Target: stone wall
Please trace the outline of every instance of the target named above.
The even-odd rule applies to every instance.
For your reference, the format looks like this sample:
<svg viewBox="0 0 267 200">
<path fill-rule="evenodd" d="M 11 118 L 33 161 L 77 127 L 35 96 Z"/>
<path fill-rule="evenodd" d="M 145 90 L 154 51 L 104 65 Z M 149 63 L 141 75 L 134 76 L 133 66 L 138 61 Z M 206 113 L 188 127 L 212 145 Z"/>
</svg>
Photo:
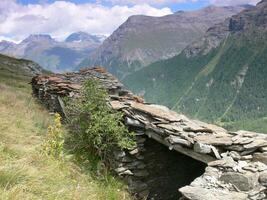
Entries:
<svg viewBox="0 0 267 200">
<path fill-rule="evenodd" d="M 39 99 L 52 111 L 59 112 L 64 116 L 64 106 L 61 98 L 65 96 L 74 97 L 79 95 L 79 91 L 83 82 L 88 79 L 97 79 L 109 93 L 109 99 L 107 103 L 114 109 L 122 111 L 125 117 L 125 123 L 129 129 L 136 133 L 136 139 L 138 143 L 138 148 L 128 152 L 114 152 L 114 171 L 121 177 L 126 180 L 129 186 L 129 190 L 138 198 L 161 199 L 161 197 L 151 197 L 156 193 L 154 187 L 150 183 L 153 168 L 149 167 L 148 160 L 154 158 L 147 156 L 150 151 L 145 149 L 151 145 L 146 145 L 146 138 L 152 139 L 172 151 L 178 152 L 208 165 L 205 170 L 204 174 L 197 178 L 190 184 L 179 189 L 183 196 L 181 199 L 200 200 L 213 199 L 224 200 L 228 199 L 243 200 L 247 199 L 256 200 L 267 199 L 266 195 L 267 177 L 267 135 L 246 131 L 230 132 L 220 127 L 195 120 L 187 118 L 186 116 L 176 113 L 163 106 L 155 105 L 146 103 L 141 99 L 135 96 L 130 92 L 124 89 L 118 80 L 101 68 L 94 68 L 75 73 L 61 74 L 56 74 L 48 76 L 38 76 L 32 79 L 33 94 Z M 154 182 L 160 181 L 160 176 L 154 175 L 155 179 Z M 170 189 L 174 183 L 170 180 Z M 167 192 L 161 195 L 170 195 Z M 160 160 L 153 164 L 156 166 Z M 159 191 L 163 188 L 159 185 Z M 167 165 L 163 169 L 168 169 Z M 168 179 L 168 175 L 164 176 Z"/>
</svg>

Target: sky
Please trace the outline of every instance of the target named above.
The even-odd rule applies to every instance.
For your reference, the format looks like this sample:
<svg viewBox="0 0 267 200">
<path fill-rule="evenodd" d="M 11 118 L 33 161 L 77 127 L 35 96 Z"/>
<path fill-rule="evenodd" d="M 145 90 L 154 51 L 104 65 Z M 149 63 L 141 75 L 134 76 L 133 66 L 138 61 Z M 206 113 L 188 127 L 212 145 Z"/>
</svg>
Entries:
<svg viewBox="0 0 267 200">
<path fill-rule="evenodd" d="M 134 15 L 164 16 L 165 15 L 171 14 L 179 10 L 195 10 L 210 5 L 216 5 L 221 6 L 239 4 L 255 4 L 260 0 L 0 0 L 0 40 L 6 40 L 15 42 L 19 42 L 31 34 L 49 34 L 57 40 L 63 40 L 70 34 L 74 32 L 83 31 L 92 34 L 109 35 L 123 23 L 129 16 Z"/>
</svg>

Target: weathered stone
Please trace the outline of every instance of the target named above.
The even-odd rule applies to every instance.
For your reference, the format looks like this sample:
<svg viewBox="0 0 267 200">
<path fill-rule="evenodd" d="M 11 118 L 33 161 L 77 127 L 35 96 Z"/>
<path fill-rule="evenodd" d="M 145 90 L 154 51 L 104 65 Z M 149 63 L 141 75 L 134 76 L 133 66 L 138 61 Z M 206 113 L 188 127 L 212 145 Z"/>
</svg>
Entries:
<svg viewBox="0 0 267 200">
<path fill-rule="evenodd" d="M 267 171 L 260 173 L 259 180 L 259 181 L 263 186 L 267 187 Z"/>
<path fill-rule="evenodd" d="M 133 172 L 133 175 L 137 177 L 144 177 L 149 175 L 148 171 L 144 170 L 137 170 Z"/>
<path fill-rule="evenodd" d="M 167 107 L 156 105 L 147 105 L 135 102 L 131 102 L 131 107 L 133 107 L 135 109 L 155 117 L 162 118 L 168 121 L 174 122 L 178 122 L 184 119 L 188 119 L 186 117 L 182 115 L 178 115 L 178 114 L 174 112 L 169 110 Z"/>
<path fill-rule="evenodd" d="M 219 167 L 234 168 L 232 167 L 236 166 L 237 163 L 233 160 L 234 159 L 230 157 L 226 157 L 220 160 L 218 160 L 211 162 L 208 163 L 208 166 L 215 166 Z"/>
<path fill-rule="evenodd" d="M 219 189 L 215 190 L 217 189 L 212 190 L 201 187 L 197 187 L 187 186 L 180 189 L 179 190 L 187 199 L 192 200 L 247 200 L 248 195 L 244 193 L 240 192 L 232 192 L 228 191 L 226 192 Z"/>
<path fill-rule="evenodd" d="M 119 172 L 119 176 L 129 175 L 133 175 L 133 173 L 129 170 L 125 170 L 127 171 L 124 171 L 120 173 Z"/>
<path fill-rule="evenodd" d="M 125 108 L 129 107 L 127 106 L 121 102 L 119 101 L 110 101 L 110 104 L 112 108 L 116 110 L 120 110 L 124 108 Z"/>
<path fill-rule="evenodd" d="M 138 148 L 136 148 L 130 151 L 129 152 L 130 155 L 134 155 L 140 153 Z"/>
<path fill-rule="evenodd" d="M 253 156 L 253 161 L 258 161 L 264 163 L 266 166 L 267 164 L 267 152 L 263 152 L 265 153 L 254 153 Z"/>
<path fill-rule="evenodd" d="M 220 146 L 220 145 L 227 146 L 231 145 L 232 143 L 231 137 L 227 135 L 215 135 L 209 134 L 207 135 L 200 135 L 195 137 L 194 139 L 197 143 L 198 142 L 211 145 Z"/>
<path fill-rule="evenodd" d="M 254 141 L 250 143 L 245 145 L 244 146 L 245 149 L 250 149 L 263 147 L 267 146 L 267 140 L 259 139 L 254 139 L 256 140 L 252 140 Z"/>
<path fill-rule="evenodd" d="M 232 151 L 228 154 L 235 160 L 240 160 L 241 158 L 240 154 L 239 153 L 235 151 Z"/>
<path fill-rule="evenodd" d="M 117 173 L 121 173 L 126 171 L 127 170 L 129 169 L 124 167 L 118 167 L 120 168 L 116 168 L 115 171 Z"/>
<path fill-rule="evenodd" d="M 252 189 L 257 183 L 257 177 L 252 173 L 248 173 L 244 174 L 233 172 L 228 172 L 221 175 L 220 180 L 226 183 L 230 183 L 236 186 L 239 190 L 244 191 L 248 191 Z"/>
<path fill-rule="evenodd" d="M 170 136 L 167 138 L 165 139 L 172 144 L 180 144 L 184 146 L 190 147 L 191 145 L 192 144 L 188 141 L 184 139 L 179 138 L 181 137 L 170 135 L 172 136 Z"/>
<path fill-rule="evenodd" d="M 218 148 L 216 148 L 213 146 L 211 146 L 212 151 L 217 159 L 221 159 L 221 157 L 217 149 Z"/>
<path fill-rule="evenodd" d="M 139 127 L 144 127 L 144 126 L 140 121 L 127 117 L 126 118 L 126 122 L 125 123 L 130 126 Z"/>
<path fill-rule="evenodd" d="M 233 144 L 247 144 L 253 142 L 253 138 L 246 137 L 242 137 L 242 135 L 238 135 L 232 138 Z"/>
<path fill-rule="evenodd" d="M 208 154 L 212 152 L 211 147 L 210 145 L 204 144 L 197 142 L 194 144 L 194 151 L 199 153 Z"/>
<path fill-rule="evenodd" d="M 260 147 L 260 151 L 265 152 L 267 152 L 267 147 Z"/>
</svg>

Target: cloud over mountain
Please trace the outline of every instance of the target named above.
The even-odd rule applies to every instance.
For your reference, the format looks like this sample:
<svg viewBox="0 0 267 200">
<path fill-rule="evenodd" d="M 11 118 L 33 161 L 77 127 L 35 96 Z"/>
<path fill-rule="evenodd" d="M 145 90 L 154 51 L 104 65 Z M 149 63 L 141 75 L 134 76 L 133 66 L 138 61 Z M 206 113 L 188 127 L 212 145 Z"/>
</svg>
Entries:
<svg viewBox="0 0 267 200">
<path fill-rule="evenodd" d="M 99 4 L 85 3 L 87 4 L 77 4 L 65 1 L 57 1 L 51 4 L 35 4 L 23 5 L 19 4 L 14 0 L 0 0 L 0 20 L 1 24 L 0 29 L 0 39 L 2 38 L 14 40 L 18 41 L 33 33 L 48 33 L 57 38 L 62 39 L 72 32 L 81 31 L 89 32 L 95 34 L 110 34 L 131 15 L 141 14 L 155 16 L 161 16 L 173 13 L 170 8 L 155 8 L 147 4 L 129 6 L 125 5 L 116 5 L 109 7 Z"/>
</svg>

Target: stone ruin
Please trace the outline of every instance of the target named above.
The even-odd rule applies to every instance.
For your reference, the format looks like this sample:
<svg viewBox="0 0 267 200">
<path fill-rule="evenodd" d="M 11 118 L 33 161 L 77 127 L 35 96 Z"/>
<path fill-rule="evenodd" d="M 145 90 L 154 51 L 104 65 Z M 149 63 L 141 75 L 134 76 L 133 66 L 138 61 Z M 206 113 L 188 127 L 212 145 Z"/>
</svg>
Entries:
<svg viewBox="0 0 267 200">
<path fill-rule="evenodd" d="M 146 103 L 140 98 L 133 95 L 130 91 L 126 90 L 118 80 L 102 68 L 97 67 L 90 69 L 86 69 L 79 72 L 62 74 L 40 75 L 33 78 L 32 83 L 33 94 L 53 112 L 58 112 L 65 116 L 63 97 L 67 96 L 72 97 L 78 96 L 82 83 L 88 79 L 97 79 L 109 94 L 108 104 L 114 109 L 124 113 L 125 123 L 129 130 L 134 131 L 136 136 L 137 148 L 130 151 L 122 151 L 114 152 L 114 162 L 112 168 L 117 175 L 125 180 L 128 185 L 129 190 L 137 199 L 170 200 L 178 199 L 183 200 L 267 200 L 267 135 L 246 131 L 231 132 L 215 125 L 209 124 L 196 120 L 190 119 L 163 106 Z"/>
</svg>

